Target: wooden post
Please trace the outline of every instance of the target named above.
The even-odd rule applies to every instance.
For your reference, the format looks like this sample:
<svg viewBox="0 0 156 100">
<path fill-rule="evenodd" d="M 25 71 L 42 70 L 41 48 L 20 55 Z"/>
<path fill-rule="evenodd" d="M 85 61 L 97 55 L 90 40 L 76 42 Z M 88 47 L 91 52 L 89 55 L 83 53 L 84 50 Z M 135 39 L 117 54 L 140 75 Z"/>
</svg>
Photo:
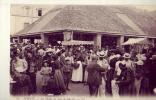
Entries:
<svg viewBox="0 0 156 100">
<path fill-rule="evenodd" d="M 46 34 L 42 33 L 41 34 L 41 39 L 42 43 L 45 43 L 43 44 L 48 45 L 49 42 L 48 37 Z"/>
<path fill-rule="evenodd" d="M 96 34 L 94 38 L 94 42 L 95 46 L 97 46 L 100 50 L 101 48 L 101 43 L 102 35 L 100 34 Z"/>
</svg>

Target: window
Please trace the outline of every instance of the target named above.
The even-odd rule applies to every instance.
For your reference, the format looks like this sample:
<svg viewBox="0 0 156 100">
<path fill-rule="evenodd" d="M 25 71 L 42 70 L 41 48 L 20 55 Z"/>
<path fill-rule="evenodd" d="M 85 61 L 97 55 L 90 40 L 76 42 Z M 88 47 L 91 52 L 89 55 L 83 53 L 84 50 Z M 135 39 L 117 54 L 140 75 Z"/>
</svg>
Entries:
<svg viewBox="0 0 156 100">
<path fill-rule="evenodd" d="M 38 12 L 38 16 L 42 16 L 42 9 L 39 9 Z"/>
</svg>

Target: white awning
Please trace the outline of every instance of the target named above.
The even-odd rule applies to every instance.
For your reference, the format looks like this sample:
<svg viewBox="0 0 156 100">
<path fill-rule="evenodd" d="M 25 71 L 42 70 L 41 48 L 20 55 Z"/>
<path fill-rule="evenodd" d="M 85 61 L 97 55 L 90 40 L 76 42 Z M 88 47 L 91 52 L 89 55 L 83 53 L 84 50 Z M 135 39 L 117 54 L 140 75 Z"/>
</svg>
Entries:
<svg viewBox="0 0 156 100">
<path fill-rule="evenodd" d="M 141 44 L 149 44 L 149 40 L 148 42 L 147 38 L 129 38 L 128 41 L 125 42 L 121 45 L 128 45 Z"/>
<path fill-rule="evenodd" d="M 80 41 L 76 40 L 73 40 L 69 41 L 62 41 L 62 45 L 93 45 L 94 43 L 94 41 Z"/>
</svg>

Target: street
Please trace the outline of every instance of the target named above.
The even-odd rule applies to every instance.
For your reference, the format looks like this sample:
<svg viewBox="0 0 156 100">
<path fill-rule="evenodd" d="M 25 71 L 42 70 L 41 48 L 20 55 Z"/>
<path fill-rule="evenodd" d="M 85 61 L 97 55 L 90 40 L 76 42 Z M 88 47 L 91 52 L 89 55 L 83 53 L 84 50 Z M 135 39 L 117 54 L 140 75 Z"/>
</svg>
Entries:
<svg viewBox="0 0 156 100">
<path fill-rule="evenodd" d="M 89 92 L 88 85 L 84 85 L 83 83 L 70 83 L 69 85 L 70 91 L 67 91 L 67 95 L 69 95 L 72 96 L 70 95 L 75 96 L 89 96 Z"/>
</svg>

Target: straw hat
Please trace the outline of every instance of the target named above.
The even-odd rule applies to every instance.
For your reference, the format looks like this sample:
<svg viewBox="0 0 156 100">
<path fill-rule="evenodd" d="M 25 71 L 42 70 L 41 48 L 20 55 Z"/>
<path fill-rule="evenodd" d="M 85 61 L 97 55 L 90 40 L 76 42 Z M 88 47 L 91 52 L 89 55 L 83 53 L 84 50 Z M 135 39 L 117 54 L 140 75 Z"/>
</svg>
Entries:
<svg viewBox="0 0 156 100">
<path fill-rule="evenodd" d="M 65 61 L 70 61 L 70 59 L 71 58 L 67 57 L 66 56 Z"/>
<path fill-rule="evenodd" d="M 52 52 L 54 51 L 50 48 L 47 48 L 46 52 Z"/>
<path fill-rule="evenodd" d="M 82 46 L 81 44 L 80 48 L 84 48 L 83 44 Z"/>
<path fill-rule="evenodd" d="M 107 54 L 103 51 L 99 52 L 98 56 L 101 57 L 105 57 L 106 55 Z"/>
<path fill-rule="evenodd" d="M 131 55 L 128 53 L 126 53 L 122 56 L 125 58 L 131 58 Z"/>
<path fill-rule="evenodd" d="M 43 63 L 48 63 L 48 60 L 44 60 Z"/>
</svg>

